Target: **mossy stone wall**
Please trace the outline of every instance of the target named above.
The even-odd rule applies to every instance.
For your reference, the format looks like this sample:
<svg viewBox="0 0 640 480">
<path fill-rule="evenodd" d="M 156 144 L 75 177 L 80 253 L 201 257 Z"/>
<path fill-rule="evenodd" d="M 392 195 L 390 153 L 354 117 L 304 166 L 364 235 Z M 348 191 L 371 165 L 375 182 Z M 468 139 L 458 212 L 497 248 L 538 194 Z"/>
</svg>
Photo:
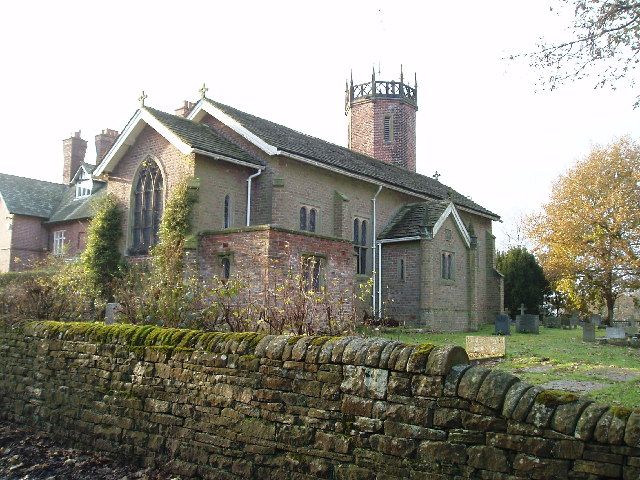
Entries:
<svg viewBox="0 0 640 480">
<path fill-rule="evenodd" d="M 175 474 L 214 479 L 395 479 L 557 479 L 640 478 L 640 413 L 625 409 L 613 409 L 562 392 L 542 391 L 504 372 L 469 365 L 465 351 L 458 347 L 411 346 L 388 340 L 351 337 L 291 337 L 254 334 L 206 334 L 194 331 L 145 327 L 40 322 L 16 329 L 0 327 L 0 417 L 37 425 L 74 444 L 122 454 L 148 465 L 167 465 Z"/>
</svg>

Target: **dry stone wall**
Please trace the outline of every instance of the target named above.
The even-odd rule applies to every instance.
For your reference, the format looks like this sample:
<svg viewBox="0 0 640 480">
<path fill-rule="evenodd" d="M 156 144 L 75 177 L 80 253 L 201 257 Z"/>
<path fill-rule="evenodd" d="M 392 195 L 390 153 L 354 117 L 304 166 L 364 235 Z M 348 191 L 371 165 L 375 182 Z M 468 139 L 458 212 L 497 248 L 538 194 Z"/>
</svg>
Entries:
<svg viewBox="0 0 640 480">
<path fill-rule="evenodd" d="M 20 329 L 0 328 L 0 416 L 11 420 L 40 425 L 72 443 L 131 456 L 148 465 L 166 464 L 177 474 L 217 479 L 301 479 L 324 478 L 347 479 L 559 479 L 640 478 L 640 413 L 611 408 L 566 394 L 538 389 L 505 372 L 469 365 L 466 352 L 459 347 L 410 346 L 385 339 L 274 336 L 255 334 L 219 334 L 145 327 L 47 323 L 34 323 Z"/>
</svg>

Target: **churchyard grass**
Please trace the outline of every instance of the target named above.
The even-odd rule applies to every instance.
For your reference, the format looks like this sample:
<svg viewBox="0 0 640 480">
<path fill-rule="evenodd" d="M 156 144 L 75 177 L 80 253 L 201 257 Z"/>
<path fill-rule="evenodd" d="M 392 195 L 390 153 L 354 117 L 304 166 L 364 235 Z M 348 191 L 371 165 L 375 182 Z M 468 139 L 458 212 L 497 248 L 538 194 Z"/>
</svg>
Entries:
<svg viewBox="0 0 640 480">
<path fill-rule="evenodd" d="M 541 385 L 553 383 L 549 388 L 574 389 L 581 395 L 589 397 L 600 402 L 622 405 L 631 408 L 640 408 L 640 349 L 582 342 L 582 328 L 569 330 L 540 328 L 540 335 L 515 333 L 512 327 L 512 335 L 506 338 L 506 358 L 496 362 L 490 361 L 491 367 L 506 370 L 531 383 Z M 395 329 L 367 330 L 364 334 L 378 335 L 408 343 L 456 344 L 464 347 L 466 335 L 492 335 L 494 329 L 493 325 L 484 326 L 477 332 L 439 333 L 415 333 L 399 328 Z M 596 338 L 605 336 L 604 330 L 596 330 Z"/>
</svg>

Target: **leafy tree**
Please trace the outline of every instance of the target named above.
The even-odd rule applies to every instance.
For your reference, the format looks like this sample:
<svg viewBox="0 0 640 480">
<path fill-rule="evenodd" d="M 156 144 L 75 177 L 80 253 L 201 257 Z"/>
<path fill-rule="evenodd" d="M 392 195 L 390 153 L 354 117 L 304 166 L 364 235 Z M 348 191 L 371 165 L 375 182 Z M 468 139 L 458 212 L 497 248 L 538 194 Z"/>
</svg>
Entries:
<svg viewBox="0 0 640 480">
<path fill-rule="evenodd" d="M 81 256 L 81 261 L 89 288 L 94 292 L 96 296 L 108 301 L 113 298 L 114 280 L 119 276 L 122 259 L 118 246 L 122 233 L 122 213 L 118 206 L 117 200 L 113 195 L 108 195 L 99 199 L 94 205 L 94 216 L 88 228 L 87 245 Z"/>
<path fill-rule="evenodd" d="M 549 202 L 542 207 L 542 212 L 528 218 L 528 233 L 535 245 L 534 252 L 538 254 L 546 274 L 557 290 L 567 295 L 569 304 L 583 311 L 603 305 L 607 306 L 607 320 L 612 321 L 615 302 L 617 298 L 640 287 L 640 145 L 627 138 L 622 138 L 605 147 L 596 147 L 555 183 Z"/>
<path fill-rule="evenodd" d="M 538 312 L 548 288 L 548 283 L 544 275 L 542 267 L 538 263 L 535 257 L 522 246 L 510 248 L 507 252 L 498 252 L 497 259 L 497 268 L 504 276 L 504 286 L 505 306 L 512 313 L 516 312 L 523 303 L 528 312 Z"/>
<path fill-rule="evenodd" d="M 560 43 L 542 43 L 536 52 L 530 56 L 532 66 L 549 73 L 543 77 L 544 83 L 553 89 L 568 80 L 575 80 L 590 76 L 596 79 L 596 86 L 614 85 L 623 79 L 629 80 L 630 85 L 634 84 L 634 70 L 640 60 L 640 1 L 634 0 L 560 0 L 556 11 L 571 8 L 574 14 L 574 21 L 569 29 L 571 38 Z M 640 105 L 640 96 L 634 105 Z"/>
</svg>

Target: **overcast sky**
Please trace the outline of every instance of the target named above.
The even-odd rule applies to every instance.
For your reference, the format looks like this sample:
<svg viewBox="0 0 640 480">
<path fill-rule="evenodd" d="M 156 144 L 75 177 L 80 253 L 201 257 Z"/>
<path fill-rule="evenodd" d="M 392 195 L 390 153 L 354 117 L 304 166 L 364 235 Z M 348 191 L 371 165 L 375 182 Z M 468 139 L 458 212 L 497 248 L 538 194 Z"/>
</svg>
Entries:
<svg viewBox="0 0 640 480">
<path fill-rule="evenodd" d="M 148 94 L 147 105 L 172 112 L 185 99 L 197 100 L 199 87 L 206 81 L 210 98 L 335 143 L 346 145 L 347 135 L 343 88 L 352 68 L 355 83 L 369 80 L 373 64 L 381 69 L 380 79 L 398 79 L 401 63 L 407 79 L 417 72 L 419 109 L 417 116 L 418 172 L 425 174 L 441 173 L 441 181 L 502 216 L 504 222 L 493 225 L 500 249 L 506 247 L 520 217 L 535 210 L 548 198 L 552 182 L 594 145 L 626 134 L 640 138 L 640 112 L 632 109 L 636 92 L 623 86 L 615 90 L 595 90 L 588 80 L 550 93 L 535 87 L 539 75 L 525 63 L 503 60 L 511 54 L 532 50 L 541 36 L 561 39 L 567 19 L 551 14 L 548 0 L 532 2 L 509 0 L 446 2 L 303 2 L 123 1 L 96 2 L 59 0 L 42 2 L 21 1 L 5 3 L 0 21 L 1 66 L 0 91 L 2 145 L 0 166 L 2 172 L 60 182 L 63 139 L 78 129 L 89 142 L 88 161 L 95 159 L 93 136 L 106 127 L 120 131 L 137 108 L 141 89 Z"/>
</svg>

